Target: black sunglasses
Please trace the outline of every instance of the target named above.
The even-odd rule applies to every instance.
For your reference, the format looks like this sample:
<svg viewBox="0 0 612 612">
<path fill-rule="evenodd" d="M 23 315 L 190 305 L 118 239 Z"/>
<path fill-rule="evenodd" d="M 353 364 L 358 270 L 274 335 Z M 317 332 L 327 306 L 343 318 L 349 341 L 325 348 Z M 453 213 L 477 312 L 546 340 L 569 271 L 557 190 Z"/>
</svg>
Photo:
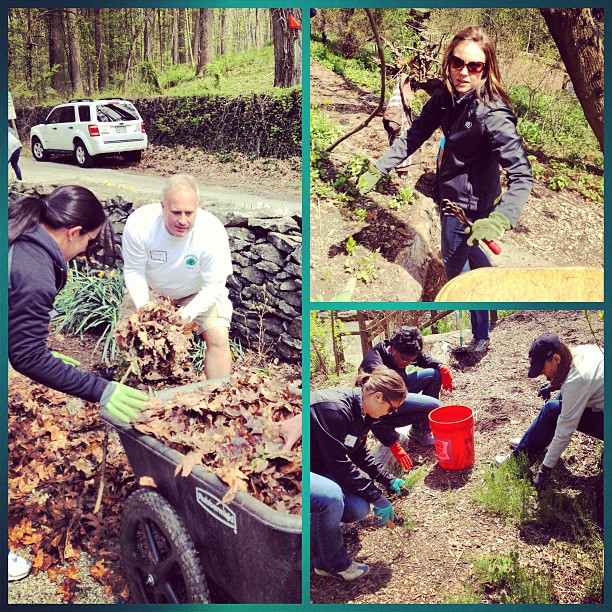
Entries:
<svg viewBox="0 0 612 612">
<path fill-rule="evenodd" d="M 390 408 L 389 412 L 390 414 L 395 412 L 399 409 L 400 405 L 394 405 L 390 399 L 383 395 L 383 399 L 388 405 L 389 403 Z"/>
<path fill-rule="evenodd" d="M 487 62 L 478 62 L 474 61 L 466 63 L 464 60 L 456 56 L 452 55 L 450 58 L 450 62 L 451 68 L 459 71 L 463 69 L 463 67 L 467 65 L 467 69 L 470 74 L 478 74 L 482 72 Z"/>
</svg>

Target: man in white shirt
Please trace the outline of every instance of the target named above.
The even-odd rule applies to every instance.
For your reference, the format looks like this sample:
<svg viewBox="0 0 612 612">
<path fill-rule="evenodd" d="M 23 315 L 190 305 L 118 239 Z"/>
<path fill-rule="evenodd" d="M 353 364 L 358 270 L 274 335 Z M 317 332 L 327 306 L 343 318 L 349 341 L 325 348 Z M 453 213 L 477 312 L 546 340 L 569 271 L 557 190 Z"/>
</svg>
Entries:
<svg viewBox="0 0 612 612">
<path fill-rule="evenodd" d="M 222 223 L 212 214 L 198 207 L 199 189 L 192 176 L 182 174 L 171 176 L 164 185 L 161 202 L 140 207 L 129 216 L 124 229 L 122 244 L 124 263 L 124 275 L 127 291 L 121 315 L 126 316 L 129 311 L 142 306 L 152 299 L 151 293 L 171 298 L 176 305 L 180 307 L 183 318 L 188 321 L 195 321 L 206 343 L 205 374 L 208 379 L 229 376 L 231 368 L 231 355 L 229 343 L 229 331 L 232 309 L 226 286 L 227 277 L 233 274 L 228 236 Z"/>
</svg>

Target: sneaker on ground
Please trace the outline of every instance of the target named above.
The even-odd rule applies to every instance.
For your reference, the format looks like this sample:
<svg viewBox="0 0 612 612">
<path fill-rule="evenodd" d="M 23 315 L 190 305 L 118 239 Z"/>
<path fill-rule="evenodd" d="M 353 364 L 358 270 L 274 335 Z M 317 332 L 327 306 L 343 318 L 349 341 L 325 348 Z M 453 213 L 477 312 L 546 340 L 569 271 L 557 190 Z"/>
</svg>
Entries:
<svg viewBox="0 0 612 612">
<path fill-rule="evenodd" d="M 485 352 L 488 348 L 490 344 L 490 340 L 488 339 L 481 339 L 475 344 L 477 345 L 473 348 L 474 352 Z"/>
<path fill-rule="evenodd" d="M 15 581 L 25 578 L 29 574 L 31 567 L 31 562 L 24 558 L 9 550 L 8 555 L 8 582 Z"/>
<path fill-rule="evenodd" d="M 511 449 L 514 450 L 518 447 L 522 438 L 518 437 L 516 438 L 510 439 L 509 444 Z"/>
<path fill-rule="evenodd" d="M 353 560 L 347 569 L 335 572 L 329 572 L 316 568 L 314 570 L 317 575 L 331 577 L 339 580 L 352 581 L 359 579 L 369 573 L 370 569 L 369 565 L 365 564 L 360 564 L 354 561 Z"/>
<path fill-rule="evenodd" d="M 513 454 L 509 453 L 510 454 L 502 455 L 497 455 L 495 458 L 495 465 L 500 466 L 512 458 Z"/>
<path fill-rule="evenodd" d="M 434 438 L 432 434 L 429 430 L 422 430 L 417 428 L 413 425 L 409 429 L 408 435 L 409 439 L 414 441 L 423 446 L 433 446 L 435 443 Z"/>
</svg>

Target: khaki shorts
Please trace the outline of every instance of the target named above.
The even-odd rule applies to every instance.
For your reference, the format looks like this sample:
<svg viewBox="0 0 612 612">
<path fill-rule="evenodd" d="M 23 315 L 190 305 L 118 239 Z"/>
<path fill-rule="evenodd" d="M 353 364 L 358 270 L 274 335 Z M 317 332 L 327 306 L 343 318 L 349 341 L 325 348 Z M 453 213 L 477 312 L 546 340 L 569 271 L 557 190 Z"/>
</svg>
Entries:
<svg viewBox="0 0 612 612">
<path fill-rule="evenodd" d="M 210 329 L 220 327 L 230 328 L 233 307 L 229 299 L 225 294 L 218 297 L 214 304 L 210 308 L 204 312 L 199 314 L 194 320 L 197 325 L 197 331 L 200 335 Z M 125 319 L 135 312 L 136 308 L 128 291 L 126 291 L 120 312 L 119 319 L 120 321 Z M 172 303 L 178 307 L 184 306 L 192 300 L 195 294 L 193 294 L 182 298 L 172 299 Z"/>
</svg>

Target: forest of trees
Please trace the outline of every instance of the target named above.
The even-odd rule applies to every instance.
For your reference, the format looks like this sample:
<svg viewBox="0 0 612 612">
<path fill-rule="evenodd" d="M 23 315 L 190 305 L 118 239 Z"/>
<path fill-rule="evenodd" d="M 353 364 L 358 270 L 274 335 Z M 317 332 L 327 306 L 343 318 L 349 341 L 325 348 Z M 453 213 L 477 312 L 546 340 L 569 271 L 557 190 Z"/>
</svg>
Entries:
<svg viewBox="0 0 612 612">
<path fill-rule="evenodd" d="M 277 69 L 274 78 L 274 86 L 287 87 L 301 84 L 301 46 L 300 31 L 288 27 L 288 9 L 138 8 L 11 8 L 8 17 L 8 67 L 9 87 L 20 100 L 41 101 L 54 94 L 64 96 L 93 96 L 107 88 L 124 89 L 133 81 L 142 81 L 159 87 L 157 79 L 160 72 L 174 66 L 190 65 L 194 76 L 205 76 L 208 64 L 216 57 L 249 49 L 259 49 L 273 42 Z M 291 13 L 301 23 L 301 10 L 292 8 Z"/>
</svg>

